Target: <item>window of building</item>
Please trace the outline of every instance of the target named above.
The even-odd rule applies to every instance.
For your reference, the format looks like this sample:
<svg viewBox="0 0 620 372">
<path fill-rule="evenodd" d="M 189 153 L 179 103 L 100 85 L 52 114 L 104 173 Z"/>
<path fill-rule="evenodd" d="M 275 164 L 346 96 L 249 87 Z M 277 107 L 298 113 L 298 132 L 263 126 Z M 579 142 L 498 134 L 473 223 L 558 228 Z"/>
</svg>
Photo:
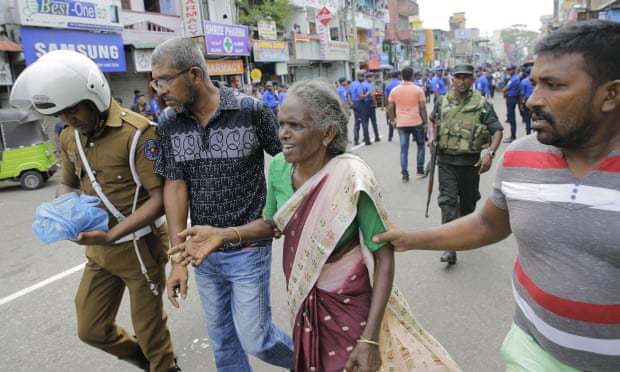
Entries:
<svg viewBox="0 0 620 372">
<path fill-rule="evenodd" d="M 145 12 L 152 12 L 159 13 L 160 11 L 160 5 L 159 0 L 144 0 L 144 6 Z"/>
<path fill-rule="evenodd" d="M 159 0 L 159 2 L 160 10 L 162 14 L 179 16 L 179 13 L 176 0 Z"/>
<path fill-rule="evenodd" d="M 330 28 L 330 38 L 331 40 L 335 40 L 339 41 L 341 40 L 340 36 L 339 29 L 338 27 L 333 27 L 335 28 Z"/>
<path fill-rule="evenodd" d="M 144 4 L 144 11 L 147 12 L 159 13 L 167 15 L 177 16 L 179 15 L 178 2 L 177 0 L 143 0 Z M 131 0 L 121 0 L 122 4 L 122 8 L 127 10 L 131 10 Z"/>
<path fill-rule="evenodd" d="M 309 34 L 316 34 L 317 32 L 316 27 L 316 23 L 314 22 L 309 22 Z"/>
<path fill-rule="evenodd" d="M 409 28 L 408 18 L 404 17 L 399 17 L 399 19 L 398 26 L 400 30 L 407 29 Z"/>
<path fill-rule="evenodd" d="M 121 3 L 122 9 L 125 10 L 131 10 L 131 1 L 129 0 L 122 0 Z"/>
</svg>

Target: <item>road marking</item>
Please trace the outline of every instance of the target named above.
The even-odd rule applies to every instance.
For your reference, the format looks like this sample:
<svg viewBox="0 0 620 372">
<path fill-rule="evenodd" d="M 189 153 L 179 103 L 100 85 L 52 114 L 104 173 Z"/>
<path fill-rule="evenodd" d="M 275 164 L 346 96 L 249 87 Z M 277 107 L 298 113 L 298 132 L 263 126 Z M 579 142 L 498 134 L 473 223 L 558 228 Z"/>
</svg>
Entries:
<svg viewBox="0 0 620 372">
<path fill-rule="evenodd" d="M 1 306 L 14 300 L 38 289 L 46 286 L 54 282 L 72 274 L 79 271 L 83 270 L 86 262 L 81 264 L 37 283 L 1 299 L 0 300 L 0 306 Z"/>
<path fill-rule="evenodd" d="M 361 144 L 359 144 L 354 146 L 349 149 L 349 151 L 354 151 L 362 147 L 367 146 L 363 143 Z"/>
<path fill-rule="evenodd" d="M 10 302 L 27 294 L 50 284 L 74 273 L 83 270 L 85 262 L 81 264 L 44 280 L 31 286 L 5 297 L 0 300 L 0 306 Z M 352 147 L 351 146 L 350 151 L 354 151 L 367 145 L 363 143 L 360 144 Z"/>
</svg>

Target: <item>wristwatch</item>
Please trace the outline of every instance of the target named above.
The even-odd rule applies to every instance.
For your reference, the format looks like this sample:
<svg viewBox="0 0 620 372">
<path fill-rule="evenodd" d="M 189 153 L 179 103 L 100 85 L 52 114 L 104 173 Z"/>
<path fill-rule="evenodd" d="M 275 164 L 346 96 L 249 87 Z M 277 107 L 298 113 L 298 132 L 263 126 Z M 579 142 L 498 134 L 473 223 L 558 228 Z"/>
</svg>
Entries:
<svg viewBox="0 0 620 372">
<path fill-rule="evenodd" d="M 489 153 L 492 159 L 495 157 L 495 153 L 497 153 L 493 150 L 487 149 L 486 151 Z"/>
</svg>

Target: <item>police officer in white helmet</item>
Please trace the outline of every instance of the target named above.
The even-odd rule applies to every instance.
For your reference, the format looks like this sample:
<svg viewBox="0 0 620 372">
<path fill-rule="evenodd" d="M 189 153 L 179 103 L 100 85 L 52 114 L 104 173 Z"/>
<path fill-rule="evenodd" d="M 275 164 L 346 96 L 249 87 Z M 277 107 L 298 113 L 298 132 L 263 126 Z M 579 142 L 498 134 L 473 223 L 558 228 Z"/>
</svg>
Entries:
<svg viewBox="0 0 620 372">
<path fill-rule="evenodd" d="M 22 108 L 32 108 L 42 114 L 58 116 L 68 125 L 60 134 L 62 170 L 62 179 L 56 195 L 77 191 L 99 197 L 110 216 L 110 231 L 94 231 L 80 233 L 77 243 L 86 247 L 87 262 L 75 300 L 78 324 L 78 336 L 83 341 L 147 371 L 178 371 L 161 297 L 165 276 L 165 264 L 167 260 L 168 238 L 163 214 L 162 181 L 153 171 L 153 164 L 159 154 L 159 137 L 155 127 L 145 118 L 122 107 L 112 99 L 108 82 L 96 64 L 84 55 L 71 51 L 55 51 L 47 54 L 25 69 L 15 82 L 10 99 L 12 105 Z M 115 320 L 125 288 L 129 290 L 133 328 L 136 334 L 132 335 L 116 324 Z"/>
</svg>

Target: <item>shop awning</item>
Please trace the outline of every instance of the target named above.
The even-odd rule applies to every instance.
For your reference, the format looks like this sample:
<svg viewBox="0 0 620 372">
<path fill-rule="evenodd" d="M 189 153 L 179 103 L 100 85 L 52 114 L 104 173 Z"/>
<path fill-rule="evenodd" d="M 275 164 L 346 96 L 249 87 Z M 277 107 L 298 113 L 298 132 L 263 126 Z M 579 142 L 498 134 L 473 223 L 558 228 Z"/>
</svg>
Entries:
<svg viewBox="0 0 620 372">
<path fill-rule="evenodd" d="M 125 29 L 122 34 L 123 38 L 124 45 L 130 45 L 137 49 L 153 49 L 163 42 L 167 40 L 181 35 L 179 33 L 161 32 L 141 31 L 129 30 Z"/>
<path fill-rule="evenodd" d="M 21 52 L 22 50 L 21 46 L 18 44 L 12 41 L 8 40 L 0 40 L 0 51 L 11 52 Z"/>
</svg>

